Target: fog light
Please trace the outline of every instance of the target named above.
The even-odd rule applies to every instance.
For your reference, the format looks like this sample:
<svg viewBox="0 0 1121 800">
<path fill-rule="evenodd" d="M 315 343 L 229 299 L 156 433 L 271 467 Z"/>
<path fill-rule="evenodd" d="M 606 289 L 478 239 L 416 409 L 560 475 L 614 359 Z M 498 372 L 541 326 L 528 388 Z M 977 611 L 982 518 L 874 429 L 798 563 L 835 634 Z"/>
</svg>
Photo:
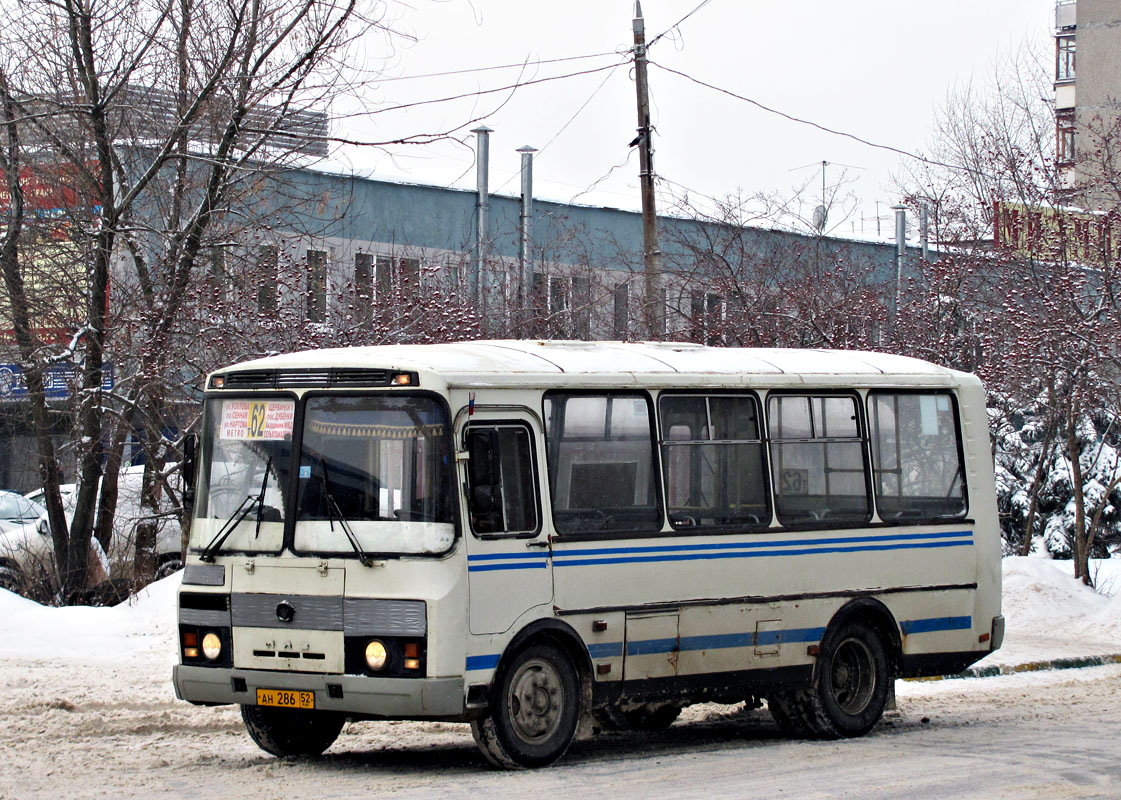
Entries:
<svg viewBox="0 0 1121 800">
<path fill-rule="evenodd" d="M 387 659 L 387 652 L 383 643 L 377 640 L 372 640 L 366 645 L 365 652 L 365 659 L 370 669 L 375 671 L 380 670 L 385 666 Z"/>
<path fill-rule="evenodd" d="M 221 640 L 219 636 L 213 632 L 209 632 L 203 637 L 202 644 L 202 651 L 204 655 L 208 660 L 213 661 L 217 660 L 221 654 L 222 646 Z"/>
</svg>

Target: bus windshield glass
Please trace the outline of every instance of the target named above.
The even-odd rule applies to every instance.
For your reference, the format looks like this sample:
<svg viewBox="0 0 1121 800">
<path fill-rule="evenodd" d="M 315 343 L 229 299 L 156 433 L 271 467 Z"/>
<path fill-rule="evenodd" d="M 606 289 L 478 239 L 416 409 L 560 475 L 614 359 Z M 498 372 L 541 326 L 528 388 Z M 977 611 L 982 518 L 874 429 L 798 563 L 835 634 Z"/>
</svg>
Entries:
<svg viewBox="0 0 1121 800">
<path fill-rule="evenodd" d="M 294 425 L 295 400 L 291 398 L 262 397 L 253 399 L 237 398 L 207 400 L 201 446 L 202 472 L 191 537 L 191 550 L 255 552 L 278 552 L 283 545 L 284 520 Z"/>
<path fill-rule="evenodd" d="M 398 395 L 314 396 L 306 400 L 300 461 L 294 548 L 298 552 L 356 555 L 359 548 L 369 554 L 433 554 L 447 552 L 454 540 L 453 509 L 449 425 L 444 407 L 432 398 Z"/>
</svg>

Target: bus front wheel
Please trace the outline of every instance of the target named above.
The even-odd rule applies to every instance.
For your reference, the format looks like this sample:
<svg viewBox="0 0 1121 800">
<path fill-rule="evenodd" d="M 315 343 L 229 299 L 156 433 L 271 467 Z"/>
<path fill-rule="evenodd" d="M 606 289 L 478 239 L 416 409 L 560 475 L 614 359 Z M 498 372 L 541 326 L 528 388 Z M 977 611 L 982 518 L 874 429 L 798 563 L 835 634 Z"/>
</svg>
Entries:
<svg viewBox="0 0 1121 800">
<path fill-rule="evenodd" d="M 494 765 L 505 768 L 540 767 L 553 763 L 565 753 L 575 736 L 580 716 L 580 680 L 570 658 L 561 650 L 551 645 L 539 644 L 522 649 L 502 671 L 493 692 L 490 714 L 486 717 L 472 722 L 472 731 L 482 754 Z"/>
<path fill-rule="evenodd" d="M 777 692 L 768 699 L 772 714 L 782 728 L 795 734 L 820 738 L 844 738 L 860 736 L 871 730 L 881 719 L 887 703 L 889 674 L 886 655 L 881 638 L 873 628 L 861 620 L 850 620 L 829 631 L 822 642 L 815 683 L 811 688 Z"/>
<path fill-rule="evenodd" d="M 241 713 L 249 735 L 262 750 L 279 757 L 299 755 L 320 755 L 336 740 L 345 722 L 345 716 L 334 712 L 273 708 L 251 705 L 241 705 Z"/>
</svg>

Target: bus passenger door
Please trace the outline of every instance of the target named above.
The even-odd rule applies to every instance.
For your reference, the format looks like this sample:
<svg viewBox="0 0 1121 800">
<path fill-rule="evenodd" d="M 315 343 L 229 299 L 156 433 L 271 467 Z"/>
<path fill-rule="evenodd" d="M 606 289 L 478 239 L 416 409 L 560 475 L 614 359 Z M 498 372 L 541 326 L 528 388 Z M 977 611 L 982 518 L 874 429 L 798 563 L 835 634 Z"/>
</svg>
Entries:
<svg viewBox="0 0 1121 800">
<path fill-rule="evenodd" d="M 534 607 L 552 604 L 553 592 L 548 534 L 542 523 L 537 444 L 541 426 L 531 411 L 491 410 L 477 408 L 459 433 L 461 478 L 465 499 L 466 546 L 468 555 L 469 611 L 470 629 L 473 634 L 501 633 L 509 629 L 522 614 Z"/>
</svg>

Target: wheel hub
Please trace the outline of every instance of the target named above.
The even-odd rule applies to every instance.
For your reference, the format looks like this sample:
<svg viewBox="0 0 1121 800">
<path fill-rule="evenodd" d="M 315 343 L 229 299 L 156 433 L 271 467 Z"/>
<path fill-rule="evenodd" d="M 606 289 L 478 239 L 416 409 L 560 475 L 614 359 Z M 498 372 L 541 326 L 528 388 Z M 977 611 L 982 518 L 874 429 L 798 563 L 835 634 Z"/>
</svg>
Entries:
<svg viewBox="0 0 1121 800">
<path fill-rule="evenodd" d="M 511 684 L 509 702 L 515 731 L 522 740 L 531 742 L 549 737 L 556 729 L 560 721 L 563 707 L 560 679 L 551 665 L 544 661 L 534 660 L 524 663 Z"/>
</svg>

